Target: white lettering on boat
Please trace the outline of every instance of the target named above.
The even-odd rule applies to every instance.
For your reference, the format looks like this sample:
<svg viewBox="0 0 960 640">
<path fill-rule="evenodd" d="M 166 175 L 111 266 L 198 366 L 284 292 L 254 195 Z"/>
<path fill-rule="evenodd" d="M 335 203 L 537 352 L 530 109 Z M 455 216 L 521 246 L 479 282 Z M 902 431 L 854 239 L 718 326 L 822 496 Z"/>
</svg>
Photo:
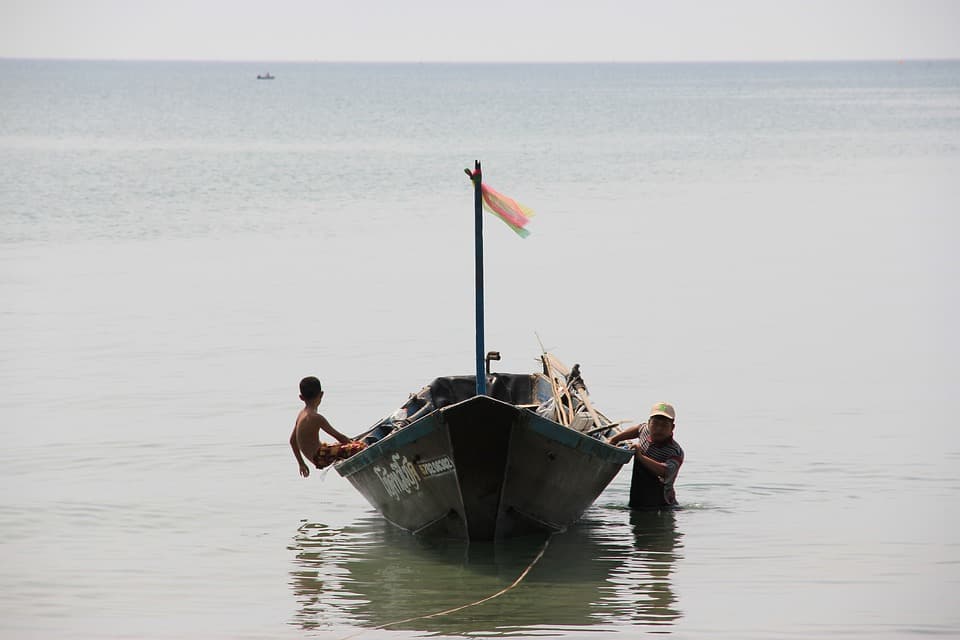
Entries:
<svg viewBox="0 0 960 640">
<path fill-rule="evenodd" d="M 417 463 L 417 468 L 420 474 L 424 478 L 449 472 L 454 470 L 454 466 L 453 461 L 445 455 L 438 458 Z"/>
<path fill-rule="evenodd" d="M 419 476 L 416 468 L 405 456 L 401 458 L 399 453 L 394 453 L 387 471 L 379 466 L 374 466 L 373 470 L 379 478 L 389 495 L 395 499 L 399 500 L 402 492 L 412 494 L 414 490 L 419 491 L 420 487 Z"/>
</svg>

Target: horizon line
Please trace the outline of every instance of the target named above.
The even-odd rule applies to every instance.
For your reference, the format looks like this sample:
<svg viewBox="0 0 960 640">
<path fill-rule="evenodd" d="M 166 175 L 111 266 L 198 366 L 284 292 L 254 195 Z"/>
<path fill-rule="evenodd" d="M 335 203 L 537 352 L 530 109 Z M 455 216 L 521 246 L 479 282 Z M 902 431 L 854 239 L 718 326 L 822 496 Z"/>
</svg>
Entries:
<svg viewBox="0 0 960 640">
<path fill-rule="evenodd" d="M 713 64 L 750 63 L 763 64 L 879 62 L 895 63 L 912 62 L 951 62 L 960 61 L 960 57 L 902 57 L 880 58 L 786 58 L 732 59 L 622 60 L 423 60 L 394 60 L 278 59 L 227 59 L 205 58 L 148 58 L 64 57 L 45 56 L 29 57 L 0 55 L 0 61 L 73 62 L 142 62 L 249 64 L 353 64 L 446 65 L 458 64 L 467 65 L 506 65 L 619 64 Z"/>
</svg>

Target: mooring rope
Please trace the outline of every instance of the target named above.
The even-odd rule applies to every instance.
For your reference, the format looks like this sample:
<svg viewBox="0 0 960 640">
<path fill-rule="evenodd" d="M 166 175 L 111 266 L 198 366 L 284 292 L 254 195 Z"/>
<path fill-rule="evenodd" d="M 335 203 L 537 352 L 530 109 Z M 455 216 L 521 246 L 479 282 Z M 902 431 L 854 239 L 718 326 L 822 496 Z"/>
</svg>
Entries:
<svg viewBox="0 0 960 640">
<path fill-rule="evenodd" d="M 475 606 L 482 604 L 498 597 L 506 593 L 515 587 L 522 581 L 544 554 L 553 535 L 552 533 L 544 542 L 538 553 L 513 583 L 497 592 L 480 600 L 449 609 L 433 613 L 387 623 L 373 627 L 362 629 L 349 635 L 343 637 L 339 640 L 347 640 L 358 636 L 362 633 L 418 620 L 436 617 L 453 613 Z"/>
</svg>

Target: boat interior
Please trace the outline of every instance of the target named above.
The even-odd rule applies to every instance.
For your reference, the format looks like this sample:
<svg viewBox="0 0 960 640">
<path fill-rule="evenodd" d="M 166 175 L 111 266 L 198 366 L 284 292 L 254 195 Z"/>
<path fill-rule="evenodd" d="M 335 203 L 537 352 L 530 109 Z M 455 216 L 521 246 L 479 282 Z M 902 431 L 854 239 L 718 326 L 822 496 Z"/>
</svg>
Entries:
<svg viewBox="0 0 960 640">
<path fill-rule="evenodd" d="M 548 352 L 542 355 L 543 372 L 529 374 L 487 373 L 487 395 L 503 402 L 532 411 L 545 418 L 597 438 L 607 437 L 619 425 L 606 417 L 592 406 L 577 364 L 569 370 Z M 438 377 L 416 393 L 410 395 L 404 404 L 360 436 L 367 445 L 373 444 L 393 432 L 409 425 L 437 410 L 459 403 L 476 395 L 476 377 L 471 375 Z"/>
</svg>

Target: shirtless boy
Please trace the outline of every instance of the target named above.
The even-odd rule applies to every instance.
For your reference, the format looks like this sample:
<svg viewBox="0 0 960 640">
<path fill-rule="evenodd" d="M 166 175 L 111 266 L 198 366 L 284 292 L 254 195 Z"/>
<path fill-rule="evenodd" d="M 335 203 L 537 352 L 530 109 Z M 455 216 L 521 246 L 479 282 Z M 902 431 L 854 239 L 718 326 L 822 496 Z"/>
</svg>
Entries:
<svg viewBox="0 0 960 640">
<path fill-rule="evenodd" d="M 299 466 L 300 475 L 305 478 L 309 476 L 310 471 L 304 460 L 305 455 L 317 468 L 321 469 L 339 460 L 348 458 L 366 447 L 362 442 L 352 441 L 333 427 L 317 410 L 322 399 L 323 393 L 320 381 L 316 377 L 310 376 L 302 379 L 300 383 L 300 398 L 304 403 L 304 408 L 300 410 L 290 439 L 290 443 Z M 320 441 L 319 433 L 321 429 L 336 439 L 338 444 L 327 444 Z"/>
</svg>

